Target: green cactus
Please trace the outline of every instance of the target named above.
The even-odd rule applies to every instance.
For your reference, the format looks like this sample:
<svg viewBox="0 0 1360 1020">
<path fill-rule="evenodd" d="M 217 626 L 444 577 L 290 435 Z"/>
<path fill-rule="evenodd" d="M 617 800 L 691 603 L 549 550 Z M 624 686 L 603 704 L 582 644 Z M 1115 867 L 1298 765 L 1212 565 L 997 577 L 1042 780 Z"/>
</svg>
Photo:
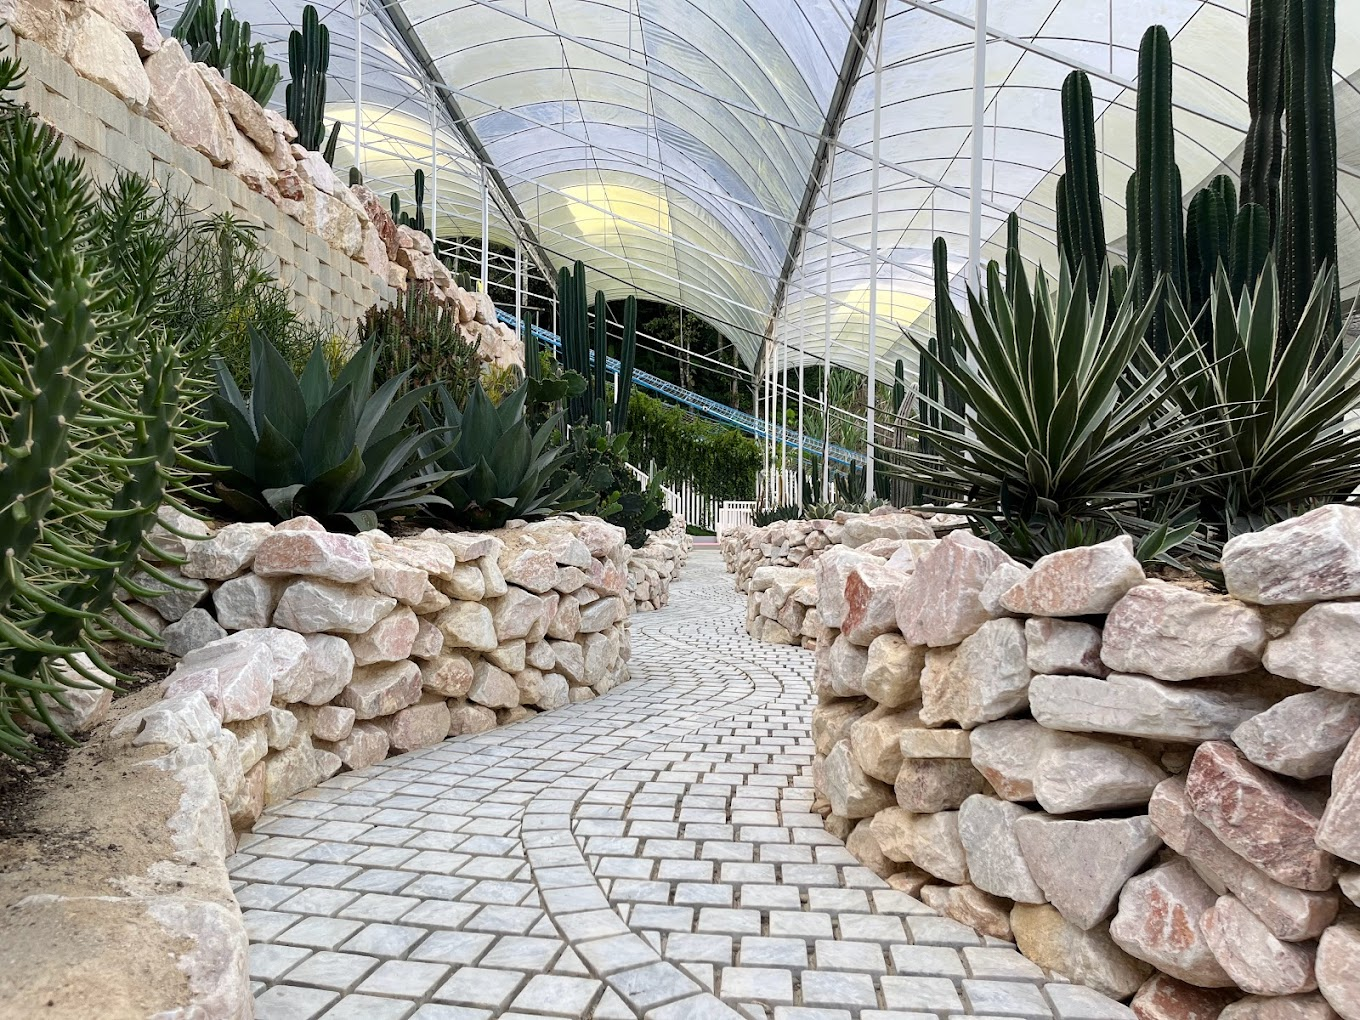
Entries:
<svg viewBox="0 0 1360 1020">
<path fill-rule="evenodd" d="M 1188 210 L 1186 224 L 1187 280 L 1186 308 L 1202 342 L 1207 346 L 1212 343 L 1212 321 L 1206 312 L 1218 266 L 1229 262 L 1233 227 L 1236 215 L 1236 190 L 1231 178 L 1221 174 L 1193 197 Z"/>
<path fill-rule="evenodd" d="M 215 67 L 233 84 L 245 91 L 262 106 L 267 105 L 281 77 L 280 69 L 267 59 L 263 43 L 251 43 L 251 23 L 237 20 L 231 10 L 224 10 L 218 18 L 215 0 L 190 0 L 172 31 L 172 36 L 187 46 L 194 60 Z"/>
<path fill-rule="evenodd" d="M 637 313 L 636 298 L 631 296 L 625 301 L 623 336 L 619 355 L 620 371 L 617 389 L 612 406 L 607 403 L 607 307 L 603 291 L 595 293 L 595 330 L 590 331 L 584 264 L 578 260 L 570 272 L 564 267 L 559 270 L 558 287 L 562 359 L 565 368 L 581 375 L 588 383 L 583 393 L 570 396 L 568 407 L 569 420 L 574 423 L 586 420 L 600 428 L 609 425 L 617 435 L 626 427 L 635 360 Z"/>
<path fill-rule="evenodd" d="M 327 75 L 329 60 L 329 29 L 320 22 L 315 6 L 309 4 L 304 7 L 301 29 L 291 31 L 289 39 L 289 67 L 291 80 L 286 88 L 285 101 L 286 114 L 298 131 L 298 143 L 308 149 L 319 152 L 328 141 L 324 121 Z"/>
<path fill-rule="evenodd" d="M 638 313 L 637 298 L 630 294 L 625 300 L 623 316 L 623 336 L 619 354 L 620 367 L 612 419 L 613 432 L 617 435 L 627 430 L 629 409 L 631 404 L 636 347 L 636 340 Z"/>
<path fill-rule="evenodd" d="M 1337 266 L 1337 145 L 1333 85 L 1333 65 L 1336 31 L 1334 0 L 1286 0 L 1284 123 L 1286 139 L 1277 246 L 1280 278 L 1280 336 L 1291 336 L 1299 324 L 1318 275 L 1327 268 Z M 1330 320 L 1334 332 L 1341 331 L 1339 292 L 1332 290 Z"/>
<path fill-rule="evenodd" d="M 607 305 L 603 291 L 597 291 L 595 296 L 593 325 L 594 329 L 593 356 L 592 366 L 593 370 L 592 393 L 598 407 L 592 418 L 594 424 L 603 424 L 604 418 L 603 404 L 606 390 L 608 348 L 607 325 Z"/>
<path fill-rule="evenodd" d="M 905 368 L 903 360 L 899 358 L 895 360 L 894 371 L 894 377 L 891 400 L 892 404 L 891 409 L 894 415 L 898 414 L 906 398 L 905 375 Z"/>
<path fill-rule="evenodd" d="M 1005 289 L 1008 300 L 1013 302 L 1015 298 L 1015 289 L 1023 273 L 1023 266 L 1020 250 L 1020 222 L 1017 213 L 1013 211 L 1008 215 L 1007 223 L 1006 276 Z"/>
<path fill-rule="evenodd" d="M 414 173 L 414 194 L 416 211 L 411 224 L 416 231 L 425 232 L 426 228 L 424 214 L 425 184 L 426 178 L 423 169 L 417 168 Z"/>
<path fill-rule="evenodd" d="M 348 182 L 351 187 L 357 186 L 363 184 L 363 174 L 357 166 L 350 166 L 348 173 Z"/>
<path fill-rule="evenodd" d="M 935 351 L 942 364 L 951 370 L 956 369 L 962 342 L 954 335 L 954 316 L 943 311 L 953 309 L 949 285 L 948 254 L 946 241 L 941 237 L 936 237 L 933 247 L 934 279 L 936 310 L 936 326 Z M 941 380 L 940 396 L 945 407 L 956 415 L 961 415 L 963 411 L 963 400 L 954 388 Z M 962 427 L 960 423 L 946 420 L 941 427 Z"/>
<path fill-rule="evenodd" d="M 1060 214 L 1066 219 L 1066 235 L 1063 254 L 1074 276 L 1079 267 L 1085 266 L 1090 298 L 1094 300 L 1100 279 L 1099 271 L 1106 261 L 1106 242 L 1098 171 L 1092 95 L 1089 79 L 1083 71 L 1073 71 L 1063 83 L 1062 103 L 1065 149 L 1065 172 L 1062 183 L 1063 196 L 1059 201 Z"/>
<path fill-rule="evenodd" d="M 1267 216 L 1268 241 L 1273 247 L 1278 224 L 1283 149 L 1282 122 L 1284 107 L 1284 72 L 1286 49 L 1280 42 L 1285 36 L 1287 0 L 1251 0 L 1248 30 L 1248 103 L 1251 119 L 1244 147 L 1240 177 L 1242 205 L 1253 204 L 1263 207 Z"/>
<path fill-rule="evenodd" d="M 1234 222 L 1228 262 L 1229 276 L 1233 294 L 1240 295 L 1245 291 L 1253 293 L 1271 252 L 1270 241 L 1270 215 L 1264 207 L 1255 203 L 1247 203 L 1239 209 Z"/>
</svg>

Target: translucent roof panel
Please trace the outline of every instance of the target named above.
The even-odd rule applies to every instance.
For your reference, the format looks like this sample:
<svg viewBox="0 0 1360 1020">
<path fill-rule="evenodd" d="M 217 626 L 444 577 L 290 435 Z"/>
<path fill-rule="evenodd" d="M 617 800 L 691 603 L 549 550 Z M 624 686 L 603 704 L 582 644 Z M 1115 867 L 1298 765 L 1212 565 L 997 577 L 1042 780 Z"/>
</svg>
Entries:
<svg viewBox="0 0 1360 1020">
<path fill-rule="evenodd" d="M 982 148 L 981 259 L 1003 257 L 1006 214 L 1019 211 L 1025 260 L 1052 268 L 1056 263 L 1054 192 L 1063 161 L 1060 89 L 1074 65 L 1091 75 L 1107 234 L 1114 251 L 1124 254 L 1125 186 L 1134 161 L 1134 111 L 1138 45 L 1149 24 L 1165 24 L 1173 41 L 1176 154 L 1188 198 L 1216 173 L 1237 174 L 1246 126 L 1247 0 L 1141 0 L 1137 3 L 1102 0 L 1008 0 L 989 4 Z M 901 340 L 904 328 L 924 339 L 934 330 L 932 244 L 937 235 L 946 239 L 955 301 L 961 300 L 967 273 L 973 146 L 974 0 L 890 0 L 886 16 L 882 62 L 878 242 L 879 377 L 890 378 L 892 360 L 910 348 Z M 869 150 L 873 141 L 872 42 L 844 122 L 832 179 L 824 178 L 786 301 L 775 324 L 775 338 L 796 350 L 801 337 L 811 360 L 822 358 L 829 230 L 833 361 L 866 369 L 871 190 Z M 1336 87 L 1340 163 L 1341 275 L 1346 294 L 1354 294 L 1360 281 L 1360 93 L 1360 3 L 1338 3 Z"/>
</svg>

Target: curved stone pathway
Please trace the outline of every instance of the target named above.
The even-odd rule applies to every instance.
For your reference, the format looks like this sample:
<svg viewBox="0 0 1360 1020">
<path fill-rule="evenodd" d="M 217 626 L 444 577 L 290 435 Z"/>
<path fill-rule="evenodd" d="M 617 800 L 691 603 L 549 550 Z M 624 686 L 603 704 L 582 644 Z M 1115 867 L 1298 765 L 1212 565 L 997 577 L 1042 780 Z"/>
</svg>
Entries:
<svg viewBox="0 0 1360 1020">
<path fill-rule="evenodd" d="M 611 1020 L 914 1020 L 961 1015 L 1070 1020 L 1125 1020 L 1129 1010 L 1083 987 L 1052 982 L 1007 944 L 983 938 L 888 886 L 856 861 L 811 812 L 811 655 L 798 649 L 758 644 L 743 632 L 744 607 L 715 550 L 696 551 L 664 610 L 632 619 L 633 680 L 603 697 L 484 734 L 462 737 L 341 776 L 268 811 L 229 863 L 251 940 L 258 1020 L 485 1020 L 551 1016 Z"/>
</svg>

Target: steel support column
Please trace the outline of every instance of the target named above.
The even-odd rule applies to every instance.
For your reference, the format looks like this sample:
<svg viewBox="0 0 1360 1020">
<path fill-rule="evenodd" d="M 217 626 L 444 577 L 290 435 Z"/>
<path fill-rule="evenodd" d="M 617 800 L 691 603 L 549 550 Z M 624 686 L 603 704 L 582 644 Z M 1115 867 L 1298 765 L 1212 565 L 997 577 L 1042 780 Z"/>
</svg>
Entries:
<svg viewBox="0 0 1360 1020">
<path fill-rule="evenodd" d="M 875 491 L 875 425 L 878 298 L 878 232 L 881 125 L 883 32 L 887 0 L 881 0 L 877 13 L 873 75 L 873 134 L 872 141 L 869 266 L 869 311 L 867 359 L 866 432 L 866 451 L 865 499 L 873 498 Z"/>
</svg>

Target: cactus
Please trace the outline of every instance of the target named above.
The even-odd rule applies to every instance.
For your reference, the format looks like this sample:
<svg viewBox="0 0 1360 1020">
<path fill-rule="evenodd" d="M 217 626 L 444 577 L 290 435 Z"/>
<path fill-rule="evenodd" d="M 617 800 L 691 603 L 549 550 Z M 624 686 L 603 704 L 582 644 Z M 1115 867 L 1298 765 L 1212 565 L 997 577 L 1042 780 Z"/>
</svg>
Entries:
<svg viewBox="0 0 1360 1020">
<path fill-rule="evenodd" d="M 636 345 L 637 305 L 635 296 L 625 301 L 623 337 L 619 355 L 620 373 L 612 408 L 606 404 L 607 356 L 607 309 L 604 292 L 598 291 L 595 298 L 595 324 L 592 338 L 589 322 L 584 263 L 577 261 L 570 272 L 564 267 L 559 270 L 558 293 L 560 308 L 562 358 L 565 368 L 583 376 L 587 383 L 585 391 L 568 399 L 569 422 L 577 423 L 588 419 L 591 424 L 602 428 L 609 424 L 617 435 L 626 427 L 632 384 Z"/>
<path fill-rule="evenodd" d="M 946 241 L 941 237 L 936 237 L 933 248 L 935 297 L 936 309 L 936 329 L 935 350 L 942 363 L 951 369 L 956 366 L 961 344 L 954 334 L 954 311 L 949 286 L 948 255 Z M 946 408 L 959 416 L 963 411 L 963 402 L 952 386 L 940 379 L 940 396 Z M 957 422 L 945 421 L 943 427 L 962 428 Z"/>
<path fill-rule="evenodd" d="M 1149 26 L 1140 44 L 1136 126 L 1136 238 L 1137 294 L 1144 303 L 1153 293 L 1158 277 L 1166 274 L 1169 286 L 1184 294 L 1184 230 L 1179 170 L 1175 161 L 1172 115 L 1172 58 L 1169 38 L 1163 25 Z M 1158 353 L 1165 354 L 1171 349 L 1170 323 L 1165 298 L 1154 312 L 1149 337 Z"/>
<path fill-rule="evenodd" d="M 1013 211 L 1007 217 L 1006 281 L 1005 287 L 1007 298 L 1013 303 L 1015 299 L 1015 289 L 1023 274 L 1023 267 L 1020 251 L 1020 225 L 1018 214 Z"/>
<path fill-rule="evenodd" d="M 279 67 L 268 61 L 263 43 L 251 43 L 251 26 L 249 22 L 238 21 L 230 10 L 224 10 L 218 19 L 215 0 L 190 0 L 172 31 L 173 37 L 186 44 L 194 60 L 215 67 L 233 84 L 245 91 L 262 106 L 267 105 L 281 77 Z"/>
<path fill-rule="evenodd" d="M 1212 341 L 1212 322 L 1206 310 L 1212 293 L 1214 279 L 1220 263 L 1227 264 L 1230 260 L 1230 249 L 1237 206 L 1235 186 L 1227 175 L 1220 175 L 1195 195 L 1190 204 L 1186 220 L 1187 283 L 1186 306 L 1202 343 L 1209 347 Z"/>
<path fill-rule="evenodd" d="M 620 367 L 612 419 L 613 433 L 618 434 L 626 430 L 631 399 L 635 359 L 638 312 L 637 298 L 630 294 L 625 301 L 623 317 L 623 336 L 619 355 Z"/>
<path fill-rule="evenodd" d="M 352 187 L 363 184 L 363 174 L 357 166 L 350 166 L 348 173 L 348 184 Z"/>
<path fill-rule="evenodd" d="M 537 327 L 537 312 L 532 310 L 527 310 L 522 318 L 524 347 L 525 371 L 526 378 L 538 381 L 542 380 L 542 367 L 540 358 L 538 337 L 536 333 Z"/>
<path fill-rule="evenodd" d="M 892 404 L 891 409 L 894 415 L 898 414 L 906 398 L 905 375 L 904 361 L 900 358 L 895 360 L 894 371 L 894 377 L 891 400 Z"/>
<path fill-rule="evenodd" d="M 603 402 L 606 389 L 608 349 L 607 324 L 607 305 L 603 291 L 597 291 L 595 296 L 593 325 L 594 329 L 593 358 L 592 366 L 593 370 L 592 392 L 596 402 Z M 603 404 L 593 416 L 593 421 L 597 424 L 602 424 L 604 419 Z"/>
<path fill-rule="evenodd" d="M 1267 218 L 1268 243 L 1273 246 L 1278 224 L 1283 145 L 1282 140 L 1282 117 L 1284 109 L 1284 70 L 1286 47 L 1279 43 L 1285 35 L 1286 8 L 1287 0 L 1251 0 L 1248 31 L 1248 99 L 1251 121 L 1244 147 L 1241 171 L 1241 204 L 1256 204 L 1265 210 Z"/>
<path fill-rule="evenodd" d="M 1062 90 L 1062 105 L 1065 148 L 1065 173 L 1061 183 L 1063 195 L 1059 200 L 1060 217 L 1066 220 L 1066 239 L 1060 234 L 1063 254 L 1074 277 L 1079 267 L 1085 266 L 1090 298 L 1094 300 L 1107 252 L 1097 164 L 1092 95 L 1089 79 L 1083 71 L 1073 71 L 1064 82 Z"/>
<path fill-rule="evenodd" d="M 1279 229 L 1276 243 L 1280 275 L 1280 337 L 1291 337 L 1301 320 L 1316 278 L 1324 269 L 1337 266 L 1337 144 L 1332 77 L 1336 30 L 1334 0 L 1286 0 L 1284 124 L 1286 138 Z M 1340 331 L 1341 320 L 1338 290 L 1333 290 L 1330 317 L 1334 334 Z"/>
<path fill-rule="evenodd" d="M 298 143 L 309 150 L 320 151 L 327 142 L 324 120 L 327 74 L 329 62 L 329 29 L 321 24 L 315 7 L 309 4 L 304 7 L 301 29 L 291 31 L 289 39 L 289 67 L 291 79 L 285 91 L 286 114 L 298 131 Z"/>
<path fill-rule="evenodd" d="M 1264 270 L 1270 251 L 1270 215 L 1264 207 L 1255 203 L 1247 203 L 1239 209 L 1234 222 L 1228 261 L 1229 276 L 1234 296 L 1245 292 L 1254 293 L 1258 279 Z"/>
<path fill-rule="evenodd" d="M 425 221 L 423 210 L 425 195 L 425 174 L 423 169 L 417 168 L 414 173 L 414 194 L 416 211 L 410 225 L 419 232 L 426 232 Z"/>
</svg>

